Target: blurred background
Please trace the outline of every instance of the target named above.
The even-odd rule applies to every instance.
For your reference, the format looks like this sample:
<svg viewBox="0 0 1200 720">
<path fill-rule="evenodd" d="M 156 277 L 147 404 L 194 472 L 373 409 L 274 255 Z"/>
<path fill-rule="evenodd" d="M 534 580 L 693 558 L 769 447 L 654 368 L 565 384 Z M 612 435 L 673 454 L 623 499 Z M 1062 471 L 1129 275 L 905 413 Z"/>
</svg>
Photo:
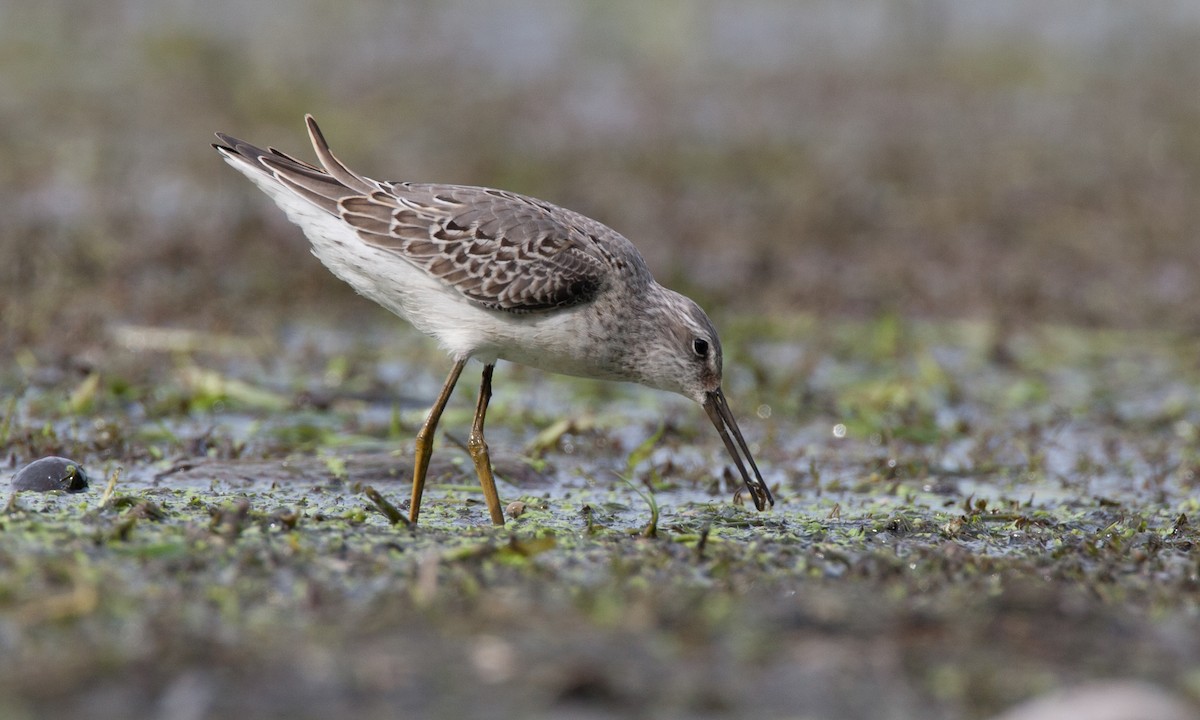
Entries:
<svg viewBox="0 0 1200 720">
<path fill-rule="evenodd" d="M 280 322 L 394 322 L 335 279 L 308 254 L 305 241 L 265 196 L 225 165 L 209 146 L 217 129 L 311 159 L 301 117 L 311 111 L 343 160 L 371 177 L 498 186 L 543 198 L 603 220 L 636 242 L 659 279 L 722 313 L 806 313 L 828 316 L 970 317 L 1006 326 L 1035 322 L 1195 331 L 1200 322 L 1200 3 L 1188 0 L 1146 3 L 955 0 L 811 0 L 412 2 L 242 2 L 238 0 L 108 0 L 102 3 L 8 0 L 0 4 L 0 353 L 101 342 L 112 323 L 137 323 L 237 333 L 273 333 Z"/>
</svg>

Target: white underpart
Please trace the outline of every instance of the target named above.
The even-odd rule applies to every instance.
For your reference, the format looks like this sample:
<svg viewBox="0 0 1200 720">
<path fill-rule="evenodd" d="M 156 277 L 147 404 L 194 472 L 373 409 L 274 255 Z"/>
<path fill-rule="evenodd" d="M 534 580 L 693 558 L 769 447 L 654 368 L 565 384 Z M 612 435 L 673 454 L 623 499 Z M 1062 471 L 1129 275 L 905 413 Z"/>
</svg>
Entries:
<svg viewBox="0 0 1200 720">
<path fill-rule="evenodd" d="M 283 186 L 265 169 L 230 153 L 222 153 L 228 163 L 247 177 L 275 201 L 293 223 L 301 227 L 311 244 L 313 254 L 334 274 L 363 295 L 411 323 L 418 330 L 436 339 L 441 347 L 456 360 L 472 357 L 489 364 L 498 358 L 559 373 L 602 378 L 606 373 L 594 363 L 595 354 L 583 334 L 572 330 L 579 308 L 538 314 L 517 314 L 489 310 L 474 304 L 452 288 L 404 259 L 401 255 L 367 244 L 348 225 Z"/>
</svg>

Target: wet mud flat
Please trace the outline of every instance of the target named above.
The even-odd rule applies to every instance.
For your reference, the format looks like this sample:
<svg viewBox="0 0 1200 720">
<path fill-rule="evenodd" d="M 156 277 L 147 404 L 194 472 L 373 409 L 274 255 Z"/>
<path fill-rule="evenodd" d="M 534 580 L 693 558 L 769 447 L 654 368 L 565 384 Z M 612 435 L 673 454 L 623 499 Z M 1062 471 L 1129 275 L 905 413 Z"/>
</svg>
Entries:
<svg viewBox="0 0 1200 720">
<path fill-rule="evenodd" d="M 491 528 L 463 443 L 473 402 L 466 381 L 444 416 L 419 528 L 394 518 L 406 508 L 412 437 L 446 364 L 428 344 L 407 335 L 353 336 L 301 327 L 268 342 L 123 328 L 87 357 L 24 354 L 4 377 L 5 478 L 41 456 L 78 460 L 92 482 L 84 492 L 11 492 L 0 515 L 0 710 L 6 716 L 163 717 L 281 716 L 810 717 L 837 718 L 988 717 L 1026 698 L 1088 681 L 1143 680 L 1193 703 L 1200 699 L 1200 568 L 1194 547 L 1200 532 L 1200 344 L 1188 337 L 1037 327 L 1009 333 L 970 323 L 823 322 L 797 317 L 777 320 L 726 319 L 728 393 L 778 503 L 768 514 L 740 502 L 719 441 L 698 408 L 657 393 L 501 367 L 488 429 L 503 500 L 512 510 L 505 528 Z"/>
</svg>

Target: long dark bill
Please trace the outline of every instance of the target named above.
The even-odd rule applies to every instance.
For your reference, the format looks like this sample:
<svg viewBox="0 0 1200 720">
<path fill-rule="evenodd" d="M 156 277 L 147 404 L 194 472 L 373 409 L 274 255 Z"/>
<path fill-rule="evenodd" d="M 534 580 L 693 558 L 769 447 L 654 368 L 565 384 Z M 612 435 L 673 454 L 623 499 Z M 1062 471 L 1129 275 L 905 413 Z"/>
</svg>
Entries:
<svg viewBox="0 0 1200 720">
<path fill-rule="evenodd" d="M 732 457 L 758 510 L 764 510 L 768 504 L 774 506 L 774 500 L 756 465 L 745 440 L 728 405 L 721 389 L 717 389 L 706 394 L 703 406 L 720 435 L 729 453 Z M 751 478 L 746 467 L 747 462 L 753 471 L 755 478 Z"/>
</svg>

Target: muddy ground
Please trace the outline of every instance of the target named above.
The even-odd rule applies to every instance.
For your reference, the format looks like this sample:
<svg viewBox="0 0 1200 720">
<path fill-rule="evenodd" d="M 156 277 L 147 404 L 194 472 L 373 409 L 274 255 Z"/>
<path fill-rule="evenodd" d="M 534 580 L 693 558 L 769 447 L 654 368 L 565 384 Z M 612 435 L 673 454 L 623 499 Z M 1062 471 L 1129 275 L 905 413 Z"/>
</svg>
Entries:
<svg viewBox="0 0 1200 720">
<path fill-rule="evenodd" d="M 447 412 L 420 526 L 393 525 L 367 488 L 403 511 L 407 502 L 411 434 L 438 382 L 437 356 L 409 330 L 387 341 L 297 329 L 282 344 L 125 328 L 92 367 L 27 367 L 11 388 L 3 427 L 10 460 L 61 454 L 81 461 L 93 480 L 86 493 L 14 494 L 0 517 L 4 662 L 0 688 L 9 715 L 217 717 L 239 712 L 288 717 L 393 716 L 399 709 L 434 716 L 872 717 L 984 717 L 1026 697 L 1091 679 L 1141 678 L 1195 700 L 1200 676 L 1196 501 L 1200 453 L 1197 342 L 1176 337 L 1041 328 L 1001 339 L 981 325 L 880 322 L 834 324 L 792 320 L 726 322 L 732 354 L 728 390 L 779 502 L 766 514 L 740 503 L 719 441 L 698 409 L 651 391 L 556 378 L 501 365 L 490 428 L 503 500 L 525 506 L 504 528 L 491 528 L 462 442 L 470 414 L 469 385 Z"/>
</svg>

